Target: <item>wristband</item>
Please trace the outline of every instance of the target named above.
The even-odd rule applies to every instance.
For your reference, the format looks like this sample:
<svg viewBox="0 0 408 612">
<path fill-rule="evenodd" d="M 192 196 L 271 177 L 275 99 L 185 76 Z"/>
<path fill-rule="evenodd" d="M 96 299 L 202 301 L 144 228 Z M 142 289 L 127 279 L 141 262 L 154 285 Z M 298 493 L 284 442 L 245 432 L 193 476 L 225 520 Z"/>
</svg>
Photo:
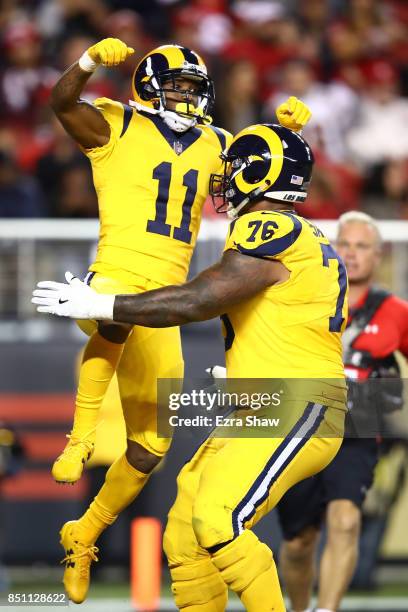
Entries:
<svg viewBox="0 0 408 612">
<path fill-rule="evenodd" d="M 90 318 L 97 320 L 113 320 L 113 311 L 114 307 L 115 295 L 101 294 L 97 294 L 92 297 L 92 304 L 90 308 Z"/>
<path fill-rule="evenodd" d="M 88 52 L 89 51 L 85 51 L 80 58 L 78 62 L 80 68 L 84 71 L 90 73 L 94 72 L 98 66 L 98 62 L 97 64 L 90 56 Z"/>
</svg>

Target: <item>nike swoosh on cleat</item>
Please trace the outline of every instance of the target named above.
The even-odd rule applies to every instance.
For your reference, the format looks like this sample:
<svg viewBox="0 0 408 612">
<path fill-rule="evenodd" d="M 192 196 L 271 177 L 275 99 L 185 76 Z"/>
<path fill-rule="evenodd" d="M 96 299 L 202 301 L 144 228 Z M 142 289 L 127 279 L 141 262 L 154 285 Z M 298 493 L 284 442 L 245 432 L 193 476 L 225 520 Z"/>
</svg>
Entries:
<svg viewBox="0 0 408 612">
<path fill-rule="evenodd" d="M 63 304 L 68 302 L 70 300 L 62 300 L 60 297 L 59 302 L 59 304 Z"/>
</svg>

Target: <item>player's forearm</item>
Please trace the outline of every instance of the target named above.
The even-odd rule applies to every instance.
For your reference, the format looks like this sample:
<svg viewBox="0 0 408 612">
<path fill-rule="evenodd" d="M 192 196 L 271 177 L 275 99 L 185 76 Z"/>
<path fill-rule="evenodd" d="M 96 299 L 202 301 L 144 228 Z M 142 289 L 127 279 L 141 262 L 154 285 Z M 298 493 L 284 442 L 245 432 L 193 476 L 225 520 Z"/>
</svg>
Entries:
<svg viewBox="0 0 408 612">
<path fill-rule="evenodd" d="M 92 73 L 82 70 L 76 62 L 65 71 L 52 89 L 50 102 L 53 109 L 57 115 L 71 109 L 79 102 L 80 95 L 84 87 Z"/>
<path fill-rule="evenodd" d="M 220 315 L 223 311 L 222 307 L 213 302 L 210 296 L 200 295 L 188 285 L 171 286 L 137 295 L 117 295 L 114 302 L 113 313 L 113 321 L 128 323 L 155 328 L 176 326 L 210 319 Z"/>
<path fill-rule="evenodd" d="M 171 286 L 137 295 L 119 295 L 115 298 L 113 308 L 113 320 L 118 322 L 131 323 L 149 327 L 166 327 L 207 320 L 219 316 L 238 304 L 258 294 L 276 281 L 272 277 L 272 262 L 241 255 L 228 250 L 223 256 L 222 260 L 201 273 L 189 282 L 179 286 Z"/>
<path fill-rule="evenodd" d="M 253 297 L 274 283 L 273 262 L 251 257 L 229 250 L 223 256 L 220 262 L 205 270 L 191 281 L 179 286 L 170 286 L 136 295 L 118 295 L 100 294 L 70 273 L 65 274 L 67 284 L 50 281 L 41 281 L 33 293 L 32 302 L 38 306 L 37 311 L 79 319 L 111 320 L 155 328 L 175 326 L 197 321 L 203 321 L 219 316 L 238 304 Z"/>
</svg>

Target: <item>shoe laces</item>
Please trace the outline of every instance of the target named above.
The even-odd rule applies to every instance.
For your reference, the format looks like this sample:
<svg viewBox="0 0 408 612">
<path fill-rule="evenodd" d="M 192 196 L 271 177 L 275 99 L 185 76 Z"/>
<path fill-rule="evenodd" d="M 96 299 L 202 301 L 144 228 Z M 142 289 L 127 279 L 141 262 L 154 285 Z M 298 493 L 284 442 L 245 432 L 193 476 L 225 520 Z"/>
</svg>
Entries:
<svg viewBox="0 0 408 612">
<path fill-rule="evenodd" d="M 84 445 L 87 451 L 91 451 L 94 447 L 94 443 L 87 439 L 90 435 L 96 431 L 96 427 L 95 427 L 84 435 L 82 438 L 76 438 L 71 434 L 67 434 L 66 437 L 69 441 L 69 451 L 73 458 L 77 458 L 77 456 L 82 454 Z"/>
<path fill-rule="evenodd" d="M 81 551 L 69 553 L 61 560 L 61 564 L 65 563 L 67 564 L 78 560 L 78 565 L 79 569 L 80 577 L 87 577 L 89 569 L 90 563 L 92 561 L 98 562 L 97 554 L 99 551 L 98 547 L 94 546 L 86 546 L 82 544 L 78 544 L 82 549 Z"/>
</svg>

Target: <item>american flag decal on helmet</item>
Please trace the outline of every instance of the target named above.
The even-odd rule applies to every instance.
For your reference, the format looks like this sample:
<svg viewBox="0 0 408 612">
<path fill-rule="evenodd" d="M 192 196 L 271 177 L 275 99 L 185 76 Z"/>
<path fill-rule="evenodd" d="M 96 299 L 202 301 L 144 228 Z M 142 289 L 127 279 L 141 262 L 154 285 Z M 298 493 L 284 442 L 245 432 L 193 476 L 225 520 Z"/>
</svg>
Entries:
<svg viewBox="0 0 408 612">
<path fill-rule="evenodd" d="M 292 175 L 290 182 L 291 183 L 297 185 L 302 185 L 303 183 L 303 177 L 295 175 Z"/>
</svg>

